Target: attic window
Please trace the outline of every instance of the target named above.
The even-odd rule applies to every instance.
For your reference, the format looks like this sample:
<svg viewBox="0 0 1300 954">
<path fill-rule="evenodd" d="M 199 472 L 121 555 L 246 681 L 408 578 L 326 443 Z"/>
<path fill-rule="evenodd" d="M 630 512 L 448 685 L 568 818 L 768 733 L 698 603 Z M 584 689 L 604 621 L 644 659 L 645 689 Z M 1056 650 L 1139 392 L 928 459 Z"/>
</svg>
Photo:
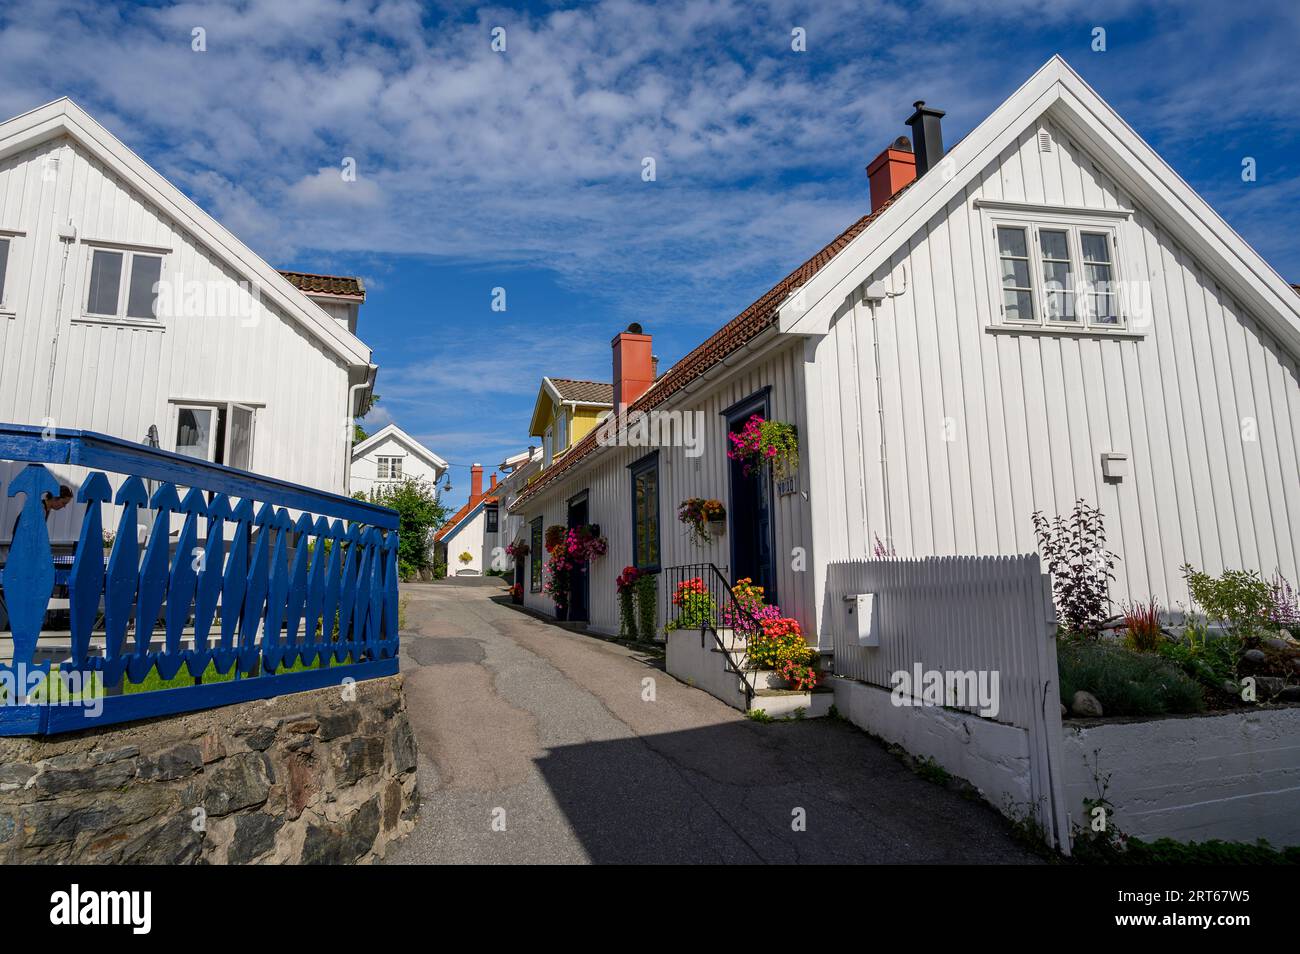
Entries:
<svg viewBox="0 0 1300 954">
<path fill-rule="evenodd" d="M 403 462 L 401 457 L 382 456 L 377 458 L 377 478 L 381 480 L 395 479 L 401 479 L 403 475 Z"/>
<path fill-rule="evenodd" d="M 1046 330 L 1111 332 L 1124 329 L 1125 319 L 1121 305 L 1117 226 L 1110 221 L 1087 222 L 1083 217 L 1031 220 L 1029 217 L 991 218 L 997 298 L 995 302 L 994 324 L 1003 328 L 1037 326 Z"/>
<path fill-rule="evenodd" d="M 86 297 L 85 314 L 92 317 L 145 320 L 157 320 L 156 303 L 157 286 L 161 280 L 162 257 L 154 254 L 108 248 L 91 248 L 90 253 Z"/>
</svg>

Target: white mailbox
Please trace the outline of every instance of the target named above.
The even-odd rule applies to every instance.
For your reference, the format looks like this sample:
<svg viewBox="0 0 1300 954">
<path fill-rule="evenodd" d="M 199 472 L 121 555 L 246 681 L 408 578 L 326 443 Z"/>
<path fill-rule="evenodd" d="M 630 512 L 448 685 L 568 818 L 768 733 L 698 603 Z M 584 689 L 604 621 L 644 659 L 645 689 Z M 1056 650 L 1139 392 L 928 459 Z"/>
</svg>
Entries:
<svg viewBox="0 0 1300 954">
<path fill-rule="evenodd" d="M 875 593 L 846 595 L 847 610 L 849 617 L 849 633 L 855 636 L 858 645 L 866 647 L 879 647 L 879 631 L 874 620 Z"/>
</svg>

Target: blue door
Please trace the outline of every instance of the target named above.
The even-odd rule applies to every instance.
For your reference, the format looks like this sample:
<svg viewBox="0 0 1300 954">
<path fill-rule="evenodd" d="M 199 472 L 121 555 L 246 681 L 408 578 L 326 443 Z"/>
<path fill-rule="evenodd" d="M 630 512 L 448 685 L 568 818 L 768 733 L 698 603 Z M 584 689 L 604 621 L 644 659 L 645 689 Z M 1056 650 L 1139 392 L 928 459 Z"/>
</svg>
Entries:
<svg viewBox="0 0 1300 954">
<path fill-rule="evenodd" d="M 728 524 L 731 546 L 731 568 L 732 582 L 746 577 L 764 588 L 766 602 L 776 604 L 777 598 L 772 511 L 772 480 L 770 466 L 754 467 L 746 474 L 743 462 L 729 460 L 729 487 Z M 739 433 L 753 414 L 768 417 L 768 395 L 766 390 L 724 411 L 729 433 Z"/>
</svg>

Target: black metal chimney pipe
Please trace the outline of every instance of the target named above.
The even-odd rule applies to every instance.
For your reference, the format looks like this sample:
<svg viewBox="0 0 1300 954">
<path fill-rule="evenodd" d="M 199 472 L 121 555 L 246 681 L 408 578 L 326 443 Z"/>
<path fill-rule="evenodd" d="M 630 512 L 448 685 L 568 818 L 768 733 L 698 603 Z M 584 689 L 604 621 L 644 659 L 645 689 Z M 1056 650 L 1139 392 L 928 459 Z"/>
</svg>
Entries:
<svg viewBox="0 0 1300 954">
<path fill-rule="evenodd" d="M 918 178 L 930 168 L 938 164 L 942 158 L 944 153 L 940 120 L 945 115 L 944 111 L 926 107 L 924 101 L 914 102 L 915 112 L 907 121 L 912 131 L 913 151 L 916 158 L 916 174 Z"/>
</svg>

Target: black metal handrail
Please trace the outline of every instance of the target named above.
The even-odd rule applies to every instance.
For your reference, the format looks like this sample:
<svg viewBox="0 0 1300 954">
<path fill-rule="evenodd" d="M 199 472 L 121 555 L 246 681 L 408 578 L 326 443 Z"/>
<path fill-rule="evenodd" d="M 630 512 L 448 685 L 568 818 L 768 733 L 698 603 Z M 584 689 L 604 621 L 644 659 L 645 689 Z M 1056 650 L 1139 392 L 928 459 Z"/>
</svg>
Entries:
<svg viewBox="0 0 1300 954">
<path fill-rule="evenodd" d="M 702 647 L 707 634 L 711 634 L 718 651 L 724 655 L 729 669 L 737 675 L 744 690 L 746 711 L 751 707 L 756 689 L 749 675 L 748 639 L 759 631 L 760 623 L 751 611 L 737 600 L 725 571 L 712 562 L 665 567 L 660 571 L 661 589 L 665 600 L 664 617 L 666 629 L 700 629 Z M 724 644 L 720 632 L 723 628 L 738 631 L 746 635 L 746 646 Z"/>
</svg>

